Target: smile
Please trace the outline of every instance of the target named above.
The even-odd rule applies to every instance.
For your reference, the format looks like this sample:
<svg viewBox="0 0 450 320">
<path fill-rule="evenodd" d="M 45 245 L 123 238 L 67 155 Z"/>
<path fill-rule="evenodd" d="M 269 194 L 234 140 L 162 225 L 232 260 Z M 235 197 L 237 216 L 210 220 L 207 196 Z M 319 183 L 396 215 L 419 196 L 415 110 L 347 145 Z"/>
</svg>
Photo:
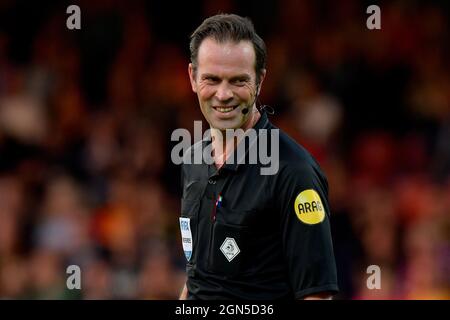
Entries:
<svg viewBox="0 0 450 320">
<path fill-rule="evenodd" d="M 232 106 L 228 107 L 214 107 L 212 108 L 219 112 L 223 113 L 227 113 L 235 109 L 236 108 L 238 107 L 236 106 Z"/>
</svg>

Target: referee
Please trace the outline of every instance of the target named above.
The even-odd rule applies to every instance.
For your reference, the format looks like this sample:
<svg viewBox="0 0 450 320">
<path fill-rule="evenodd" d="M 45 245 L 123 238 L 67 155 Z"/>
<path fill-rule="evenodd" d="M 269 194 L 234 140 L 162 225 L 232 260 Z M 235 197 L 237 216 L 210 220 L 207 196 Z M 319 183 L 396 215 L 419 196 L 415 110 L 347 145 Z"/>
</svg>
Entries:
<svg viewBox="0 0 450 320">
<path fill-rule="evenodd" d="M 211 139 L 201 141 L 191 147 L 184 159 L 191 159 L 207 146 L 211 147 L 213 161 L 194 164 L 186 160 L 182 166 L 183 191 L 180 222 L 183 248 L 187 259 L 187 280 L 179 299 L 245 299 L 249 300 L 300 299 L 329 299 L 338 292 L 336 270 L 330 228 L 327 181 L 318 164 L 306 150 L 283 132 L 269 122 L 265 108 L 257 109 L 255 103 L 265 77 L 266 49 L 264 42 L 256 33 L 250 19 L 231 14 L 220 14 L 206 19 L 191 35 L 189 74 L 192 90 L 197 94 L 201 110 L 210 127 Z M 265 165 L 261 161 L 251 162 L 252 152 L 261 145 L 277 156 L 277 168 L 270 174 L 262 174 Z M 241 129 L 246 133 L 252 131 L 257 133 L 248 139 L 227 139 L 225 133 L 227 129 Z M 239 159 L 235 151 L 244 143 L 244 157 Z M 264 134 L 278 139 L 263 138 Z"/>
</svg>

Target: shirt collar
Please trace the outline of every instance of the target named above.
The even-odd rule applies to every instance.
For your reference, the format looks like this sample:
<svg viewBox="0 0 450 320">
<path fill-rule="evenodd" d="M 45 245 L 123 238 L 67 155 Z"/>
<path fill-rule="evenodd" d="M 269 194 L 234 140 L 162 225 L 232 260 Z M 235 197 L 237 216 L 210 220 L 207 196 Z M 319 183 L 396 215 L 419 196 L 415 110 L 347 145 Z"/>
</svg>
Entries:
<svg viewBox="0 0 450 320">
<path fill-rule="evenodd" d="M 253 144 L 257 142 L 257 136 L 258 138 L 260 132 L 258 131 L 261 129 L 267 129 L 269 126 L 269 122 L 267 114 L 265 110 L 260 110 L 261 115 L 257 122 L 253 127 L 252 129 L 256 130 L 256 138 L 250 139 L 248 144 L 246 144 L 245 155 L 233 163 L 232 164 L 226 163 L 222 166 L 220 170 L 225 169 L 223 170 L 237 171 L 240 165 L 244 162 L 250 148 Z M 245 139 L 240 143 L 244 143 L 246 139 Z M 236 147 L 235 152 L 237 149 Z"/>
</svg>

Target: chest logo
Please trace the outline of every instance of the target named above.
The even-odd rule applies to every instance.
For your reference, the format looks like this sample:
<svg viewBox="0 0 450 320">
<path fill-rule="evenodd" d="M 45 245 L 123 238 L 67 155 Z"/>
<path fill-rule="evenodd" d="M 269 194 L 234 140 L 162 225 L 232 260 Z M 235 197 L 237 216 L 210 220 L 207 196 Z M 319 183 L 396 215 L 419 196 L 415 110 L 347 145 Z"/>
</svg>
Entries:
<svg viewBox="0 0 450 320">
<path fill-rule="evenodd" d="M 220 248 L 220 249 L 228 261 L 231 262 L 240 252 L 240 250 L 234 238 L 227 237 L 224 241 Z"/>
<path fill-rule="evenodd" d="M 295 212 L 297 216 L 300 221 L 306 224 L 315 224 L 319 223 L 323 221 L 325 216 L 325 210 L 320 197 L 316 191 L 312 189 L 308 189 L 303 191 L 299 193 L 295 200 L 294 206 Z"/>
</svg>

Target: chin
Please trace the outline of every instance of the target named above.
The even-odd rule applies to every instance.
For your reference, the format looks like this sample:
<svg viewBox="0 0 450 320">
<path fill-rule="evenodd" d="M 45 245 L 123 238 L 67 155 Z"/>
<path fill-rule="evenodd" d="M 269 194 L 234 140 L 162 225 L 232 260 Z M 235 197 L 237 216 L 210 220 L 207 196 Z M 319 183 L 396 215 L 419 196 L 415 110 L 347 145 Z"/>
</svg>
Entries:
<svg viewBox="0 0 450 320">
<path fill-rule="evenodd" d="M 235 129 L 240 127 L 241 119 L 233 118 L 235 119 L 227 119 L 227 120 L 212 118 L 214 119 L 209 118 L 208 121 L 211 127 L 217 129 L 222 130 L 231 129 Z"/>
<path fill-rule="evenodd" d="M 234 129 L 234 127 L 220 123 L 216 123 L 212 125 L 212 128 L 217 129 L 223 131 L 227 129 Z"/>
</svg>

